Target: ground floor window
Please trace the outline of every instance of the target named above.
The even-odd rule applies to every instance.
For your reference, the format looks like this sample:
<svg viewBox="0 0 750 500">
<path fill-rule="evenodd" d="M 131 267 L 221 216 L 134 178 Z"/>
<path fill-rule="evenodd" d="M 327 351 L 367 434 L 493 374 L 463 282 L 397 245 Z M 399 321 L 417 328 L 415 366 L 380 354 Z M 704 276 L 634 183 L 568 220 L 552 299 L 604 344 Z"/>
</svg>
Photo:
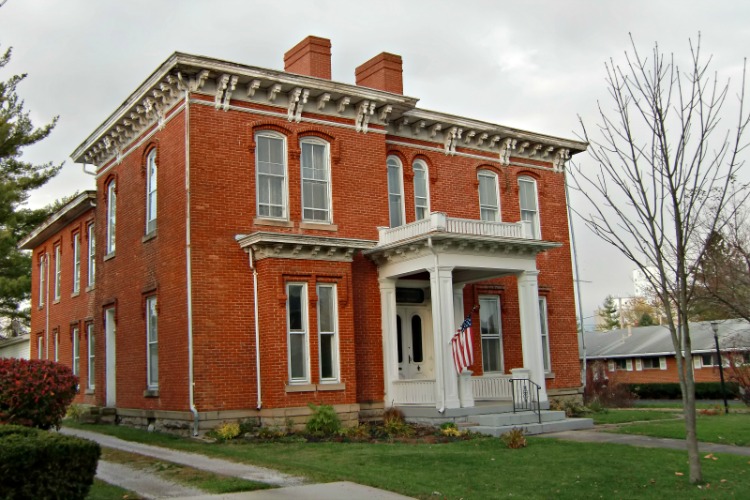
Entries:
<svg viewBox="0 0 750 500">
<path fill-rule="evenodd" d="M 337 292 L 335 284 L 317 284 L 318 308 L 318 323 L 319 345 L 320 367 L 320 381 L 338 381 L 338 344 L 337 340 L 338 323 L 336 301 Z"/>
<path fill-rule="evenodd" d="M 88 377 L 87 382 L 87 388 L 91 390 L 95 389 L 95 343 L 93 323 L 86 324 L 87 342 L 87 373 Z"/>
<path fill-rule="evenodd" d="M 73 374 L 77 376 L 79 375 L 80 371 L 79 367 L 80 363 L 80 358 L 79 354 L 80 350 L 79 333 L 79 329 L 77 326 L 72 328 L 72 334 L 73 362 L 72 366 Z"/>
<path fill-rule="evenodd" d="M 543 364 L 545 373 L 551 373 L 551 362 L 549 340 L 548 318 L 547 303 L 547 298 L 543 296 L 539 298 L 540 325 L 541 337 L 541 345 L 543 356 Z"/>
<path fill-rule="evenodd" d="M 642 358 L 642 368 L 645 369 L 660 369 L 660 362 L 658 357 L 649 357 L 647 358 Z"/>
<path fill-rule="evenodd" d="M 55 362 L 59 362 L 59 332 L 55 330 L 54 337 L 54 360 Z"/>
<path fill-rule="evenodd" d="M 503 367 L 500 306 L 500 298 L 497 296 L 479 296 L 480 329 L 482 346 L 482 350 L 483 372 L 503 372 Z"/>
<path fill-rule="evenodd" d="M 149 389 L 158 389 L 159 385 L 158 354 L 158 340 L 157 317 L 157 299 L 154 295 L 146 299 L 146 304 L 147 356 L 147 383 Z"/>
<path fill-rule="evenodd" d="M 287 331 L 288 353 L 289 380 L 294 383 L 300 383 L 309 382 L 308 328 L 307 304 L 307 285 L 303 283 L 288 283 L 287 288 Z"/>
</svg>

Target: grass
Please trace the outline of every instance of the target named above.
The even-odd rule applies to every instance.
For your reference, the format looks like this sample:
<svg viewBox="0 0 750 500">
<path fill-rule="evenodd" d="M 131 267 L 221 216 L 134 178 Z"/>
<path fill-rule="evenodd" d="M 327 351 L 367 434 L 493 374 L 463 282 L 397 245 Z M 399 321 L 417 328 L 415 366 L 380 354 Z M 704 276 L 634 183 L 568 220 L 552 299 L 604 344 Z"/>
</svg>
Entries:
<svg viewBox="0 0 750 500">
<path fill-rule="evenodd" d="M 160 460 L 150 457 L 108 448 L 102 448 L 102 460 L 119 463 L 160 476 L 164 479 L 174 482 L 197 488 L 206 492 L 219 494 L 246 491 L 251 491 L 269 488 L 269 485 L 239 478 L 224 476 L 177 464 Z"/>
<path fill-rule="evenodd" d="M 750 414 L 733 414 L 725 415 L 721 414 L 712 416 L 697 416 L 697 431 L 699 441 L 742 446 L 750 446 Z M 611 432 L 645 435 L 664 438 L 685 439 L 685 433 L 684 420 L 659 421 L 646 423 L 637 423 L 619 427 Z"/>
<path fill-rule="evenodd" d="M 97 426 L 87 428 L 127 439 L 271 467 L 321 482 L 348 480 L 420 498 L 436 497 L 473 499 L 507 497 L 572 499 L 602 497 L 631 498 L 654 498 L 675 497 L 694 498 L 743 496 L 750 488 L 750 469 L 747 457 L 717 455 L 719 460 L 704 460 L 704 477 L 708 484 L 699 488 L 688 483 L 686 453 L 681 451 L 637 448 L 623 445 L 580 443 L 529 437 L 529 446 L 519 450 L 509 450 L 495 437 L 441 444 L 282 443 L 245 444 L 235 443 L 208 443 L 116 426 Z"/>
<path fill-rule="evenodd" d="M 112 485 L 100 480 L 95 479 L 85 500 L 121 500 L 126 499 L 135 500 L 140 498 L 137 494 L 116 486 Z"/>
<path fill-rule="evenodd" d="M 681 400 L 677 399 L 678 400 L 636 400 L 633 405 L 636 408 L 669 408 L 682 409 L 683 405 Z M 717 404 L 723 408 L 723 401 L 696 401 L 696 409 L 708 409 L 716 407 Z M 744 403 L 738 400 L 729 400 L 728 403 L 730 410 L 739 409 L 739 410 L 748 408 Z"/>
<path fill-rule="evenodd" d="M 594 413 L 587 415 L 593 419 L 595 424 L 617 424 L 633 422 L 661 420 L 673 420 L 679 418 L 680 413 L 667 411 L 643 410 L 610 409 L 605 412 Z"/>
</svg>

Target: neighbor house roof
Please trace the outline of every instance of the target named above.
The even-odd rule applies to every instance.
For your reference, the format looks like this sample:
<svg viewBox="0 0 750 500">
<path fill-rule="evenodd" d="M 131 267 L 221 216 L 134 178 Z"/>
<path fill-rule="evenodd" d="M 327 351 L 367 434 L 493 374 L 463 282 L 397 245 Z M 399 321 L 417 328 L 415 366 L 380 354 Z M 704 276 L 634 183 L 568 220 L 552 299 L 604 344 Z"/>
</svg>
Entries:
<svg viewBox="0 0 750 500">
<path fill-rule="evenodd" d="M 670 333 L 667 326 L 658 325 L 614 330 L 606 332 L 585 332 L 586 355 L 588 359 L 622 358 L 638 356 L 655 356 L 674 355 L 675 353 Z M 732 349 L 744 347 L 750 347 L 750 325 L 745 320 L 733 319 L 718 322 L 719 326 L 718 336 L 721 349 Z M 689 322 L 693 353 L 715 352 L 715 343 L 711 322 Z"/>
</svg>

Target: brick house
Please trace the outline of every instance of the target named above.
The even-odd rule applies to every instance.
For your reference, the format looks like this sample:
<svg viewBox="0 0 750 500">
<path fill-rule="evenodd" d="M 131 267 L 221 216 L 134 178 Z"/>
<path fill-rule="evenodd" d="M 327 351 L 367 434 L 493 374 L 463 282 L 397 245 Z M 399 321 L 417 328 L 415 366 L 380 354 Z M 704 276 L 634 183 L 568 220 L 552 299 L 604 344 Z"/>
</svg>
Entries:
<svg viewBox="0 0 750 500">
<path fill-rule="evenodd" d="M 540 387 L 539 404 L 545 408 L 550 397 L 577 396 L 581 387 L 565 186 L 565 160 L 587 148 L 584 143 L 417 108 L 417 99 L 403 95 L 401 56 L 383 53 L 356 68 L 356 85 L 331 81 L 331 44 L 327 39 L 308 37 L 285 54 L 283 72 L 179 53 L 168 58 L 73 152 L 72 158 L 96 178 L 96 190 L 78 196 L 21 243 L 33 253 L 32 355 L 77 363 L 83 389 L 77 401 L 115 408 L 121 420 L 199 430 L 225 419 L 257 416 L 267 423 L 306 417 L 309 403 L 333 405 L 350 422 L 393 405 L 427 416 L 464 416 L 481 401 L 510 401 L 509 378 L 529 379 Z M 472 314 L 474 365 L 457 376 L 449 342 L 467 314 Z"/>
</svg>

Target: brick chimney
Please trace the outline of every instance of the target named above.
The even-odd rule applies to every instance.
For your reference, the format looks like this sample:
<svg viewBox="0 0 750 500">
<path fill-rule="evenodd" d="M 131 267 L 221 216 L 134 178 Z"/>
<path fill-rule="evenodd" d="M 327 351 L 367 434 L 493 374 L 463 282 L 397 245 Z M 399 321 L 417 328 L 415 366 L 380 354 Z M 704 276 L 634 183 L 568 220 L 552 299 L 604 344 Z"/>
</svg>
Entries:
<svg viewBox="0 0 750 500">
<path fill-rule="evenodd" d="M 401 56 L 383 52 L 356 68 L 355 73 L 356 85 L 376 89 L 398 94 L 403 94 L 402 60 Z"/>
<path fill-rule="evenodd" d="M 312 36 L 308 36 L 291 49 L 284 54 L 284 68 L 286 72 L 326 79 L 331 80 L 331 42 L 329 39 Z"/>
</svg>

